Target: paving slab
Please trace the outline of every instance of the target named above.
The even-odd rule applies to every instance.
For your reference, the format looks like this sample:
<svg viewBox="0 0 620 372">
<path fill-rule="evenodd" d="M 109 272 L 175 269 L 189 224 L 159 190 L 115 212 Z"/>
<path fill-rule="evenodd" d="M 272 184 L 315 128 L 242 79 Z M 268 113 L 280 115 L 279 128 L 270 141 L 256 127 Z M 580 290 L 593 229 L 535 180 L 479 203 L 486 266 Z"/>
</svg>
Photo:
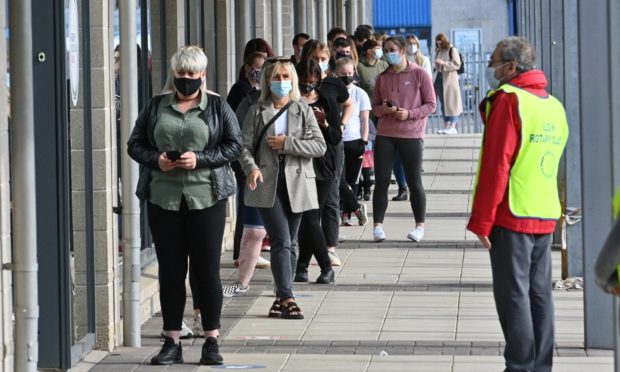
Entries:
<svg viewBox="0 0 620 372">
<path fill-rule="evenodd" d="M 493 300 L 492 278 L 488 251 L 477 244 L 477 237 L 466 229 L 481 138 L 477 135 L 429 136 L 425 141 L 423 182 L 427 190 L 426 238 L 420 243 L 409 241 L 405 235 L 415 225 L 410 203 L 390 201 L 397 191 L 395 184 L 390 187 L 388 209 L 383 223 L 388 239 L 382 243 L 372 242 L 372 201 L 366 202 L 371 220 L 366 226 L 341 227 L 340 232 L 343 241 L 337 251 L 343 262 L 343 266 L 335 267 L 336 281 L 335 285 L 295 284 L 296 299 L 306 316 L 303 320 L 269 319 L 266 314 L 274 299 L 270 270 L 256 270 L 248 296 L 224 300 L 221 336 L 221 350 L 228 368 L 239 369 L 254 366 L 263 371 L 416 371 L 433 372 L 496 371 L 504 369 L 503 339 Z M 613 371 L 613 354 L 608 350 L 585 350 L 583 328 L 583 291 L 579 290 L 553 291 L 556 320 L 556 344 L 553 372 Z M 196 365 L 203 339 L 183 340 L 185 365 L 165 367 L 147 365 L 160 346 L 161 315 L 145 321 L 143 328 L 143 348 L 137 349 L 119 347 L 102 359 L 102 355 L 87 360 L 74 372 L 99 371 L 214 371 L 212 367 Z M 227 284 L 236 280 L 237 272 L 233 265 L 231 251 L 222 256 L 221 276 Z M 553 251 L 553 280 L 561 279 L 561 256 L 559 251 Z M 319 275 L 319 268 L 313 260 L 309 269 L 311 279 Z M 191 314 L 191 300 L 188 296 L 187 315 Z"/>
</svg>

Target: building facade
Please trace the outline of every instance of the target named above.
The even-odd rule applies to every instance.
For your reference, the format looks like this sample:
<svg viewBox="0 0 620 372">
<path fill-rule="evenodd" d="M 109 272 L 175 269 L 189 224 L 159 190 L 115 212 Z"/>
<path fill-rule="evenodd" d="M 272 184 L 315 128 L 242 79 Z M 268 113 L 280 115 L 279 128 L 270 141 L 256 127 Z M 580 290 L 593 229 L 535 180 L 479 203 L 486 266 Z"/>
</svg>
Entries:
<svg viewBox="0 0 620 372">
<path fill-rule="evenodd" d="M 34 138 L 28 138 L 34 149 L 36 195 L 20 195 L 20 170 L 15 168 L 25 156 L 9 142 L 22 135 L 10 120 L 10 107 L 20 110 L 20 105 L 0 104 L 0 258 L 2 265 L 0 280 L 0 336 L 2 347 L 0 370 L 13 372 L 20 346 L 15 346 L 16 273 L 21 267 L 15 264 L 16 241 L 22 236 L 35 236 L 38 267 L 37 302 L 39 343 L 37 348 L 27 350 L 41 369 L 67 370 L 92 349 L 109 350 L 123 344 L 123 258 L 122 223 L 118 216 L 123 199 L 134 195 L 121 195 L 119 158 L 125 149 L 119 134 L 118 105 L 122 102 L 115 77 L 115 49 L 119 44 L 119 1 L 95 0 L 33 0 L 27 2 L 31 7 L 33 69 L 24 89 L 32 89 L 34 109 Z M 266 39 L 278 55 L 292 55 L 291 39 L 296 32 L 305 32 L 325 42 L 327 32 L 332 26 L 355 27 L 367 15 L 366 2 L 337 0 L 134 0 L 136 7 L 136 29 L 138 49 L 138 88 L 140 105 L 162 90 L 166 80 L 169 58 L 180 45 L 195 44 L 203 47 L 209 59 L 207 86 L 224 97 L 237 78 L 244 44 L 249 39 L 259 37 Z M 140 316 L 143 322 L 159 310 L 156 260 L 147 230 L 142 228 Z M 36 201 L 36 216 L 28 223 L 13 223 L 14 211 L 20 208 L 18 195 Z M 17 52 L 13 57 L 9 49 L 10 37 L 0 39 L 0 71 L 20 63 Z M 12 38 L 20 33 L 10 31 L 8 14 L 15 18 L 19 11 L 8 12 L 18 1 L 0 0 L 0 24 Z M 229 203 L 226 233 L 222 249 L 232 248 L 235 202 L 233 198 Z M 10 102 L 10 73 L 1 75 L 0 102 Z"/>
</svg>

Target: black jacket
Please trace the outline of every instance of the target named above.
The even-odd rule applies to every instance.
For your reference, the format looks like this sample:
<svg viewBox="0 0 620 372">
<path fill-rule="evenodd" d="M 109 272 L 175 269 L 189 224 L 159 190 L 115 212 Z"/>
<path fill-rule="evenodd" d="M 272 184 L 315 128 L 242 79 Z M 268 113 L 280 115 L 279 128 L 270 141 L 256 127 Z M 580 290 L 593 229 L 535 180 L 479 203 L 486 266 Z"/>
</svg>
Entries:
<svg viewBox="0 0 620 372">
<path fill-rule="evenodd" d="M 209 131 L 208 143 L 203 151 L 195 151 L 196 157 L 196 168 L 210 168 L 214 195 L 217 200 L 222 200 L 236 194 L 236 182 L 229 163 L 240 156 L 242 148 L 241 133 L 234 113 L 224 99 L 216 95 L 208 94 L 207 109 L 199 115 L 208 127 Z M 140 164 L 140 175 L 135 195 L 141 200 L 148 200 L 151 178 L 151 170 L 160 170 L 158 160 L 161 153 L 155 145 L 154 132 L 157 121 L 158 106 L 165 95 L 161 95 L 152 98 L 139 115 L 127 144 L 129 156 Z"/>
</svg>

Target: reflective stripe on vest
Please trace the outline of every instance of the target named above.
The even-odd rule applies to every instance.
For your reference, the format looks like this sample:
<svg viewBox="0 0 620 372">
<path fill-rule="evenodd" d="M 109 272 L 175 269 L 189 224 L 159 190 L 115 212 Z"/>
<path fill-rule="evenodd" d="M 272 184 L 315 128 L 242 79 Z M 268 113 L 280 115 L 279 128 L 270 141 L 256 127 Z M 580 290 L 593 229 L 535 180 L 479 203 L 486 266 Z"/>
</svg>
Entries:
<svg viewBox="0 0 620 372">
<path fill-rule="evenodd" d="M 561 103 L 551 95 L 541 98 L 520 88 L 505 83 L 498 90 L 517 95 L 518 107 L 521 123 L 521 144 L 509 176 L 509 206 L 512 214 L 517 217 L 544 219 L 558 219 L 561 214 L 561 207 L 558 194 L 557 179 L 559 162 L 568 138 L 568 126 L 564 109 Z M 486 113 L 487 124 L 491 108 L 491 100 L 487 98 Z M 479 161 L 475 185 L 477 185 L 481 162 Z M 489 98 L 498 91 L 490 91 L 487 96 Z M 482 158 L 482 145 L 480 153 L 480 161 Z"/>
</svg>

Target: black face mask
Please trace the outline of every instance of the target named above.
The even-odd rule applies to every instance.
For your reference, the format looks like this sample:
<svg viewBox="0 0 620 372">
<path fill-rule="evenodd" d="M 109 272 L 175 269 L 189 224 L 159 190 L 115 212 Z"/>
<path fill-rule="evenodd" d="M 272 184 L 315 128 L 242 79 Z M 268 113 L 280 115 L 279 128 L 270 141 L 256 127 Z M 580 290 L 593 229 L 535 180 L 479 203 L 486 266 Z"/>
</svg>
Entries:
<svg viewBox="0 0 620 372">
<path fill-rule="evenodd" d="M 336 55 L 336 60 L 343 58 L 347 58 L 351 59 L 351 55 L 350 54 L 346 54 L 341 52 L 337 52 Z"/>
<path fill-rule="evenodd" d="M 202 83 L 201 78 L 194 79 L 186 78 L 179 78 L 175 77 L 174 84 L 178 92 L 185 96 L 190 96 L 194 94 L 201 87 Z"/>
<path fill-rule="evenodd" d="M 347 86 L 353 82 L 354 81 L 354 77 L 352 76 L 342 76 L 338 77 L 343 81 L 343 83 Z"/>
<path fill-rule="evenodd" d="M 302 93 L 303 94 L 307 94 L 318 88 L 318 83 L 308 84 L 303 83 L 299 83 L 299 88 Z"/>
</svg>

